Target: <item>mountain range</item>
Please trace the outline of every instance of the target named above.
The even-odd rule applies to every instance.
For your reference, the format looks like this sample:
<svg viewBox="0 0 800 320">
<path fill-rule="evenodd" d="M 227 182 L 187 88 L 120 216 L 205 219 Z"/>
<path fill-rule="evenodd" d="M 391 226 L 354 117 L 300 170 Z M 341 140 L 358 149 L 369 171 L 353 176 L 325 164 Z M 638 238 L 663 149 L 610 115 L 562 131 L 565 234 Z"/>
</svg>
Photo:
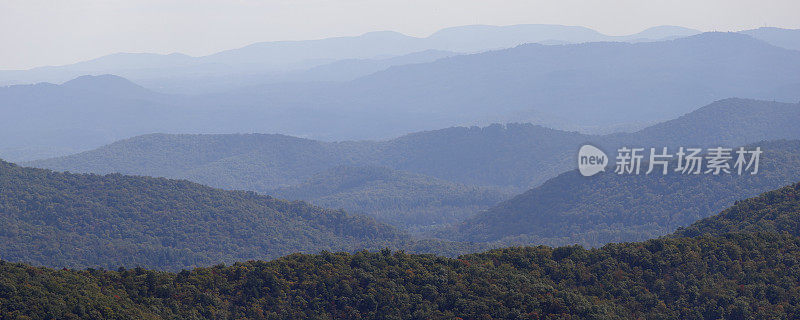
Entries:
<svg viewBox="0 0 800 320">
<path fill-rule="evenodd" d="M 187 133 L 275 132 L 327 141 L 388 139 L 412 132 L 456 126 L 511 122 L 530 122 L 554 128 L 592 132 L 622 125 L 650 123 L 674 118 L 713 101 L 734 96 L 793 102 L 800 100 L 800 72 L 800 51 L 779 48 L 745 35 L 734 33 L 706 33 L 674 40 L 638 43 L 602 42 L 565 45 L 528 44 L 501 50 L 442 58 L 431 62 L 400 65 L 343 82 L 303 82 L 277 83 L 241 88 L 229 92 L 194 95 L 166 94 L 154 92 L 115 76 L 82 77 L 60 85 L 44 84 L 0 87 L 0 111 L 9 116 L 0 119 L 0 129 L 7 139 L 0 143 L 0 156 L 12 161 L 29 160 L 78 152 L 128 137 L 154 132 Z"/>
<path fill-rule="evenodd" d="M 530 124 L 495 124 L 484 127 L 459 127 L 419 132 L 384 141 L 325 142 L 282 135 L 246 134 L 217 135 L 213 134 L 189 135 L 150 134 L 119 141 L 94 150 L 68 156 L 25 163 L 29 165 L 63 171 L 101 173 L 120 173 L 190 179 L 213 186 L 230 189 L 246 189 L 262 192 L 299 183 L 313 175 L 337 166 L 381 166 L 470 185 L 525 188 L 535 186 L 556 175 L 574 168 L 574 155 L 581 144 L 590 143 L 610 151 L 622 146 L 736 146 L 764 140 L 800 139 L 800 130 L 792 123 L 800 117 L 800 104 L 794 104 L 744 99 L 724 99 L 700 108 L 675 119 L 650 126 L 637 132 L 605 135 L 589 135 L 546 128 Z"/>
<path fill-rule="evenodd" d="M 193 57 L 183 54 L 117 53 L 69 65 L 40 67 L 27 70 L 10 70 L 0 71 L 0 85 L 46 82 L 60 83 L 82 75 L 115 74 L 130 79 L 154 89 L 177 93 L 202 92 L 211 88 L 216 91 L 241 85 L 296 79 L 296 72 L 348 60 L 352 62 L 365 61 L 368 66 L 371 61 L 417 54 L 429 50 L 448 51 L 456 53 L 470 53 L 509 48 L 525 43 L 560 44 L 609 41 L 620 42 L 639 42 L 668 40 L 702 33 L 697 30 L 674 26 L 657 26 L 632 35 L 618 36 L 606 35 L 586 27 L 534 24 L 503 26 L 473 25 L 445 28 L 425 37 L 419 38 L 388 31 L 372 32 L 358 36 L 321 39 L 315 40 L 262 42 L 205 56 Z M 764 27 L 740 32 L 777 46 L 795 50 L 800 49 L 800 35 L 797 30 Z M 325 75 L 318 77 L 310 76 L 308 80 L 325 80 Z M 403 63 L 396 61 L 388 65 L 399 65 Z M 190 83 L 201 84 L 194 87 Z"/>
<path fill-rule="evenodd" d="M 41 67 L 28 70 L 12 70 L 0 71 L 0 85 L 46 82 L 60 83 L 82 75 L 115 74 L 138 82 L 151 84 L 153 89 L 183 91 L 177 82 L 195 82 L 199 79 L 210 82 L 218 82 L 226 77 L 249 78 L 249 83 L 259 83 L 272 78 L 291 79 L 291 77 L 283 78 L 284 73 L 303 70 L 345 60 L 371 60 L 402 56 L 432 50 L 468 53 L 508 48 L 527 43 L 572 43 L 606 41 L 649 41 L 669 39 L 701 33 L 696 30 L 672 26 L 655 27 L 627 36 L 609 36 L 584 27 L 553 25 L 528 25 L 497 26 L 476 25 L 445 28 L 423 39 L 389 31 L 370 32 L 359 36 L 326 38 L 315 40 L 259 42 L 240 48 L 226 50 L 206 56 L 194 57 L 178 53 L 164 55 L 147 53 L 117 53 L 69 65 Z"/>
<path fill-rule="evenodd" d="M 415 233 L 443 229 L 499 202 L 575 168 L 575 154 L 581 145 L 590 143 L 612 154 L 621 146 L 636 147 L 734 147 L 763 140 L 800 139 L 800 130 L 792 124 L 800 117 L 800 105 L 743 99 L 725 99 L 699 109 L 678 118 L 651 126 L 635 133 L 594 136 L 555 130 L 529 124 L 492 125 L 487 127 L 460 127 L 417 133 L 386 141 L 323 142 L 281 135 L 147 135 L 124 140 L 90 151 L 66 157 L 30 162 L 25 164 L 54 170 L 91 173 L 120 173 L 186 179 L 220 188 L 249 190 L 291 199 L 301 199 L 319 205 L 370 215 L 381 221 Z M 731 195 L 714 207 L 674 223 L 657 226 L 623 238 L 631 240 L 665 232 L 714 212 L 733 200 L 752 195 L 788 181 L 790 170 L 781 179 Z M 572 173 L 571 188 L 593 186 Z M 469 226 L 463 235 L 480 234 L 489 237 L 490 233 Z M 493 238 L 461 239 L 475 241 L 498 241 L 512 233 Z M 565 237 L 570 232 L 559 232 L 568 241 L 589 241 L 582 238 Z M 615 238 L 582 243 L 600 244 Z M 526 228 L 526 223 L 513 222 L 518 228 Z M 564 200 L 574 200 L 571 191 Z M 643 210 L 630 205 L 629 210 Z"/>
<path fill-rule="evenodd" d="M 0 319 L 792 319 L 800 314 L 800 30 L 764 28 L 734 32 L 706 32 L 674 26 L 655 27 L 633 35 L 611 36 L 583 27 L 553 25 L 473 26 L 444 29 L 422 38 L 389 31 L 315 40 L 261 42 L 196 58 L 183 54 L 119 53 L 70 65 L 0 71 L 0 112 L 0 227 Z M 614 169 L 625 148 L 643 148 L 641 172 L 623 174 Z M 595 175 L 586 175 L 578 152 L 588 145 L 607 160 Z M 700 148 L 697 174 L 681 172 L 681 149 Z M 737 148 L 761 151 L 753 166 L 737 172 Z M 725 159 L 731 170 L 711 174 L 711 164 Z M 662 148 L 670 157 L 659 165 L 649 155 Z M 714 147 L 730 148 L 730 159 L 713 155 Z"/>
</svg>

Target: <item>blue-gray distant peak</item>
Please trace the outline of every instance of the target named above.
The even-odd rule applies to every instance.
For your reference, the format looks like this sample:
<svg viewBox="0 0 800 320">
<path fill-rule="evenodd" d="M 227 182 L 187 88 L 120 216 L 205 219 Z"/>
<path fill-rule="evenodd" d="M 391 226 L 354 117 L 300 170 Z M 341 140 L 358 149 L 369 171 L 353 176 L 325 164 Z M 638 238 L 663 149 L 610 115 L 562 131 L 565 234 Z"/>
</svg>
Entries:
<svg viewBox="0 0 800 320">
<path fill-rule="evenodd" d="M 744 33 L 767 42 L 776 46 L 782 47 L 794 50 L 800 50 L 800 29 L 786 29 L 771 27 L 764 27 L 756 29 L 742 31 L 739 33 Z"/>
<path fill-rule="evenodd" d="M 84 75 L 63 83 L 61 86 L 67 88 L 73 89 L 94 90 L 112 90 L 116 91 L 123 90 L 146 90 L 146 89 L 125 78 L 109 74 L 102 75 Z"/>
<path fill-rule="evenodd" d="M 658 26 L 649 28 L 639 33 L 629 36 L 632 37 L 647 39 L 665 39 L 683 37 L 690 36 L 702 33 L 701 31 L 694 29 L 677 26 L 666 26 Z"/>
</svg>

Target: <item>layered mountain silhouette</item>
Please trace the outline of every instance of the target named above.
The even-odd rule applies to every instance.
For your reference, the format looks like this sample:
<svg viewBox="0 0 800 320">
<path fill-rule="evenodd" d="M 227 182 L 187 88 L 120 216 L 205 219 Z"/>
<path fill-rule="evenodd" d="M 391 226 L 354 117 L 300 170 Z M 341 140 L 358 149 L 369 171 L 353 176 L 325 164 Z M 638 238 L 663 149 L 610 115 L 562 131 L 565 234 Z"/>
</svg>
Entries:
<svg viewBox="0 0 800 320">
<path fill-rule="evenodd" d="M 189 179 L 221 188 L 254 190 L 261 192 L 300 183 L 314 175 L 338 166 L 382 166 L 469 185 L 521 188 L 532 187 L 575 167 L 575 155 L 581 144 L 592 143 L 610 152 L 620 146 L 698 146 L 702 147 L 743 145 L 763 140 L 800 139 L 800 128 L 792 124 L 800 117 L 800 105 L 794 104 L 743 99 L 723 99 L 674 119 L 628 134 L 592 135 L 556 130 L 530 124 L 496 124 L 484 127 L 459 127 L 415 133 L 384 141 L 325 142 L 282 135 L 249 134 L 241 135 L 181 135 L 153 134 L 122 140 L 94 150 L 69 156 L 25 163 L 35 166 L 75 172 L 120 173 Z"/>
<path fill-rule="evenodd" d="M 72 172 L 119 173 L 187 179 L 220 188 L 251 190 L 293 199 L 304 199 L 318 205 L 372 215 L 385 222 L 414 232 L 440 228 L 458 222 L 516 192 L 521 192 L 576 167 L 576 152 L 582 144 L 589 143 L 602 148 L 612 156 L 620 146 L 635 147 L 733 147 L 764 140 L 800 139 L 800 129 L 793 124 L 800 116 L 800 105 L 743 99 L 724 99 L 673 120 L 651 126 L 635 133 L 593 136 L 550 129 L 529 124 L 492 125 L 485 127 L 460 127 L 416 133 L 386 141 L 324 142 L 281 135 L 174 135 L 160 134 L 146 135 L 120 141 L 94 150 L 70 156 L 25 163 L 34 166 Z M 663 233 L 701 217 L 687 216 L 684 220 L 660 226 L 620 238 L 640 239 L 659 232 Z M 733 194 L 723 201 L 751 195 L 764 190 L 759 186 L 750 193 Z M 496 241 L 509 235 L 499 237 L 467 240 Z M 588 189 L 593 185 L 576 178 Z M 629 210 L 640 210 L 630 205 Z"/>
<path fill-rule="evenodd" d="M 787 29 L 771 27 L 762 27 L 762 28 L 740 31 L 740 33 L 746 34 L 779 47 L 796 50 L 800 50 L 800 30 L 796 29 Z"/>
<path fill-rule="evenodd" d="M 422 39 L 388 31 L 317 40 L 262 42 L 197 58 L 181 54 L 119 53 L 70 65 L 1 72 L 0 99 L 0 159 L 0 171 L 0 319 L 405 319 L 790 319 L 800 314 L 800 125 L 800 30 L 768 28 L 722 33 L 663 26 L 624 36 L 609 36 L 585 27 L 551 25 L 473 26 L 446 28 Z M 616 174 L 613 169 L 618 148 L 704 148 L 761 149 L 757 173 L 688 174 L 677 171 L 675 160 L 649 174 L 646 151 L 641 174 Z M 577 150 L 588 143 L 606 152 L 609 162 L 604 172 L 588 177 L 577 171 Z"/>
<path fill-rule="evenodd" d="M 294 82 L 242 88 L 228 93 L 193 95 L 168 95 L 131 88 L 129 92 L 110 91 L 106 94 L 53 85 L 31 85 L 0 88 L 0 110 L 9 115 L 0 123 L 8 138 L 0 147 L 0 155 L 13 161 L 40 158 L 43 152 L 60 155 L 53 147 L 75 150 L 85 149 L 136 135 L 154 132 L 194 133 L 275 132 L 323 140 L 382 139 L 418 131 L 469 124 L 484 125 L 497 122 L 530 122 L 563 129 L 586 131 L 588 127 L 605 127 L 670 119 L 716 100 L 734 96 L 793 102 L 800 100 L 800 72 L 800 52 L 776 47 L 742 34 L 732 33 L 707 33 L 669 41 L 634 43 L 591 43 L 552 46 L 531 44 L 503 50 L 444 58 L 432 62 L 401 65 L 345 82 Z M 102 81 L 116 81 L 104 76 L 97 78 L 94 87 L 103 88 Z M 45 117 L 53 108 L 64 112 L 62 117 Z M 88 127 L 95 131 L 92 139 L 83 139 Z M 119 109 L 114 113 L 85 111 Z"/>
<path fill-rule="evenodd" d="M 27 70 L 10 70 L 0 71 L 0 85 L 45 82 L 63 82 L 81 75 L 116 74 L 146 85 L 150 88 L 175 92 L 202 92 L 210 88 L 223 89 L 262 82 L 299 80 L 295 72 L 344 60 L 367 60 L 363 67 L 357 65 L 354 69 L 363 69 L 373 64 L 369 60 L 412 55 L 429 50 L 434 50 L 470 53 L 509 48 L 526 43 L 563 44 L 606 41 L 625 42 L 640 42 L 666 40 L 695 35 L 701 31 L 675 26 L 660 26 L 650 28 L 638 33 L 624 36 L 609 36 L 585 27 L 554 25 L 529 24 L 504 26 L 474 25 L 446 28 L 424 38 L 413 37 L 394 32 L 372 32 L 352 37 L 339 37 L 315 40 L 262 42 L 201 57 L 191 57 L 183 54 L 117 53 L 69 65 L 41 67 Z M 797 50 L 800 37 L 797 30 L 774 28 L 761 28 L 739 32 L 781 47 Z M 299 79 L 324 80 L 328 77 L 325 73 L 316 74 L 312 72 Z M 404 64 L 394 60 L 393 65 Z M 193 87 L 190 83 L 200 84 Z"/>
<path fill-rule="evenodd" d="M 327 38 L 315 40 L 262 42 L 201 57 L 192 57 L 178 53 L 164 55 L 148 53 L 118 53 L 69 65 L 44 67 L 27 70 L 0 71 L 0 84 L 11 84 L 45 82 L 62 82 L 81 75 L 115 74 L 143 83 L 151 84 L 153 88 L 180 90 L 180 86 L 175 85 L 177 80 L 196 82 L 200 80 L 210 81 L 216 77 L 225 76 L 244 76 L 253 83 L 260 81 L 246 76 L 258 74 L 266 78 L 280 77 L 284 71 L 301 70 L 342 60 L 355 59 L 377 59 L 401 56 L 428 50 L 440 50 L 467 53 L 508 48 L 527 43 L 575 43 L 595 41 L 653 41 L 697 34 L 697 30 L 671 26 L 654 27 L 639 33 L 626 36 L 608 36 L 584 27 L 553 25 L 526 25 L 496 26 L 474 25 L 443 29 L 425 38 L 419 38 L 388 31 L 371 32 L 359 36 Z"/>
</svg>

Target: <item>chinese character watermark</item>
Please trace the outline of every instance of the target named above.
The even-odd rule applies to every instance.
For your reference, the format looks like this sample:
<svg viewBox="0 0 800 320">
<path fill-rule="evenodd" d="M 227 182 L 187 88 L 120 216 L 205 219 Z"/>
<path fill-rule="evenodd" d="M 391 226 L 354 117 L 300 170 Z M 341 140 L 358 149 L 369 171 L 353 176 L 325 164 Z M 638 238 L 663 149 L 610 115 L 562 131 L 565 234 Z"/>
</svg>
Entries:
<svg viewBox="0 0 800 320">
<path fill-rule="evenodd" d="M 755 176 L 759 171 L 759 164 L 762 151 L 760 147 L 756 147 L 752 150 L 747 150 L 744 146 L 737 149 L 721 147 L 704 149 L 679 147 L 675 153 L 670 153 L 667 147 L 657 148 L 649 148 L 649 155 L 645 155 L 645 148 L 637 148 L 621 147 L 617 151 L 614 173 L 618 174 L 647 175 L 660 173 L 665 176 L 671 171 L 679 174 L 690 175 L 709 174 L 713 175 L 728 174 L 735 174 L 742 175 L 748 173 Z M 598 148 L 588 145 L 584 145 L 579 152 L 578 164 L 580 173 L 585 176 L 590 176 L 605 170 L 608 157 Z M 646 170 L 641 166 L 644 159 L 646 163 Z"/>
</svg>

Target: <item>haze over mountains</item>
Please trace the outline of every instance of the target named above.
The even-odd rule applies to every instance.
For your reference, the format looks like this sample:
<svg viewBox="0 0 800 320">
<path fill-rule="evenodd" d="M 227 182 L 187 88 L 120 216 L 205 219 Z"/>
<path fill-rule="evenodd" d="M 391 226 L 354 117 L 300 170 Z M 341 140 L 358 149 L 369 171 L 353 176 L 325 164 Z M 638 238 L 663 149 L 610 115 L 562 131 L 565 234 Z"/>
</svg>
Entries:
<svg viewBox="0 0 800 320">
<path fill-rule="evenodd" d="M 447 227 L 518 192 L 526 190 L 575 167 L 575 154 L 582 144 L 591 143 L 612 154 L 619 146 L 670 147 L 734 147 L 764 140 L 800 139 L 800 128 L 793 124 L 800 118 L 800 105 L 743 99 L 724 99 L 673 120 L 651 126 L 635 133 L 598 136 L 555 130 L 529 124 L 492 125 L 487 127 L 459 127 L 416 133 L 387 141 L 323 142 L 280 135 L 146 135 L 124 140 L 90 151 L 70 156 L 25 163 L 34 166 L 72 172 L 119 173 L 187 179 L 225 189 L 243 189 L 295 199 L 307 200 L 315 204 L 366 214 L 409 231 L 419 231 Z M 719 199 L 726 200 L 752 195 L 787 181 L 786 177 Z M 684 220 L 629 236 L 634 240 L 691 222 L 699 217 L 688 216 Z M 704 212 L 714 212 L 722 207 L 718 206 Z M 480 241 L 497 241 L 502 236 Z M 585 241 L 577 236 L 568 240 Z M 518 227 L 525 228 L 523 223 L 515 222 Z M 630 205 L 631 210 L 641 209 Z"/>
<path fill-rule="evenodd" d="M 115 74 L 135 81 L 152 89 L 176 93 L 220 92 L 240 86 L 261 84 L 270 82 L 331 80 L 327 73 L 306 72 L 316 67 L 323 67 L 346 60 L 356 64 L 375 65 L 374 61 L 381 61 L 385 67 L 410 63 L 409 58 L 426 51 L 443 51 L 462 54 L 509 48 L 526 43 L 563 44 L 607 41 L 620 42 L 638 42 L 667 40 L 699 34 L 698 30 L 674 26 L 653 27 L 638 33 L 624 36 L 609 36 L 585 27 L 553 25 L 529 24 L 504 26 L 474 25 L 446 28 L 424 38 L 417 38 L 390 31 L 371 32 L 359 36 L 330 38 L 315 40 L 262 42 L 201 57 L 193 57 L 178 53 L 168 55 L 145 53 L 117 53 L 69 65 L 40 67 L 27 70 L 0 70 L 0 85 L 46 82 L 59 83 L 84 75 Z M 759 28 L 740 32 L 777 46 L 795 50 L 800 49 L 800 36 L 797 30 L 774 28 Z M 347 79 L 346 73 L 333 78 L 339 80 Z"/>
<path fill-rule="evenodd" d="M 483 186 L 528 188 L 575 167 L 574 157 L 580 145 L 588 142 L 608 150 L 615 150 L 620 146 L 738 146 L 763 140 L 800 139 L 800 128 L 792 124 L 800 117 L 800 104 L 742 99 L 724 99 L 695 110 L 675 119 L 654 125 L 636 132 L 605 135 L 589 135 L 546 128 L 530 124 L 495 124 L 484 127 L 459 127 L 419 132 L 384 141 L 324 142 L 282 135 L 247 134 L 243 135 L 177 135 L 159 134 L 145 135 L 119 141 L 94 150 L 64 157 L 29 162 L 25 164 L 62 171 L 104 173 L 119 173 L 191 179 L 205 184 L 228 189 L 246 189 L 262 192 L 299 183 L 313 175 L 338 166 L 381 166 L 407 171 L 460 183 Z"/>
<path fill-rule="evenodd" d="M 21 83 L 0 88 L 0 268 L 0 319 L 788 319 L 800 316 L 800 73 L 800 30 L 769 28 L 722 33 L 663 26 L 626 36 L 608 36 L 584 27 L 542 25 L 449 27 L 422 39 L 388 31 L 320 40 L 263 42 L 202 57 L 125 52 L 65 66 L 0 72 L 0 80 Z M 731 148 L 731 173 L 691 174 L 676 171 L 677 148 Z M 673 156 L 663 173 L 617 174 L 613 171 L 620 147 L 646 147 L 641 166 L 646 169 L 649 149 L 666 147 Z M 576 170 L 578 149 L 588 143 L 606 152 L 607 169 L 587 178 Z M 763 150 L 756 168 L 736 174 L 737 147 Z M 697 160 L 706 169 L 723 158 L 703 155 Z"/>
<path fill-rule="evenodd" d="M 6 115 L 0 122 L 2 132 L 8 139 L 0 142 L 0 156 L 13 161 L 28 160 L 77 152 L 136 135 L 155 132 L 192 133 L 273 132 L 324 140 L 385 139 L 412 132 L 462 125 L 485 125 L 497 122 L 531 122 L 557 128 L 588 131 L 628 124 L 640 124 L 673 118 L 716 100 L 731 97 L 743 97 L 792 102 L 800 99 L 800 51 L 783 49 L 739 33 L 705 33 L 667 41 L 636 43 L 611 42 L 558 45 L 528 44 L 509 49 L 445 58 L 425 63 L 401 65 L 344 82 L 295 82 L 246 87 L 227 93 L 196 95 L 174 95 L 152 92 L 113 76 L 82 77 L 61 85 L 38 84 L 0 88 L 0 108 Z M 59 117 L 47 117 L 55 110 Z"/>
<path fill-rule="evenodd" d="M 258 75 L 267 79 L 251 78 L 249 83 L 256 84 L 277 77 L 288 71 L 308 69 L 341 60 L 356 59 L 377 59 L 401 56 L 431 50 L 467 53 L 507 48 L 526 43 L 555 43 L 559 44 L 604 41 L 650 41 L 668 39 L 700 33 L 696 30 L 672 26 L 655 27 L 627 36 L 608 36 L 585 27 L 530 24 L 526 25 L 498 26 L 476 25 L 446 28 L 422 39 L 389 31 L 370 32 L 359 36 L 330 38 L 315 40 L 262 42 L 201 57 L 192 57 L 177 53 L 166 55 L 142 53 L 118 53 L 69 65 L 53 67 L 43 67 L 26 70 L 0 71 L 0 85 L 43 82 L 60 83 L 82 75 L 114 74 L 142 83 L 152 84 L 151 88 L 181 92 L 181 86 L 169 84 L 184 81 L 197 82 L 197 78 L 214 82 L 210 78 L 237 75 Z"/>
</svg>

